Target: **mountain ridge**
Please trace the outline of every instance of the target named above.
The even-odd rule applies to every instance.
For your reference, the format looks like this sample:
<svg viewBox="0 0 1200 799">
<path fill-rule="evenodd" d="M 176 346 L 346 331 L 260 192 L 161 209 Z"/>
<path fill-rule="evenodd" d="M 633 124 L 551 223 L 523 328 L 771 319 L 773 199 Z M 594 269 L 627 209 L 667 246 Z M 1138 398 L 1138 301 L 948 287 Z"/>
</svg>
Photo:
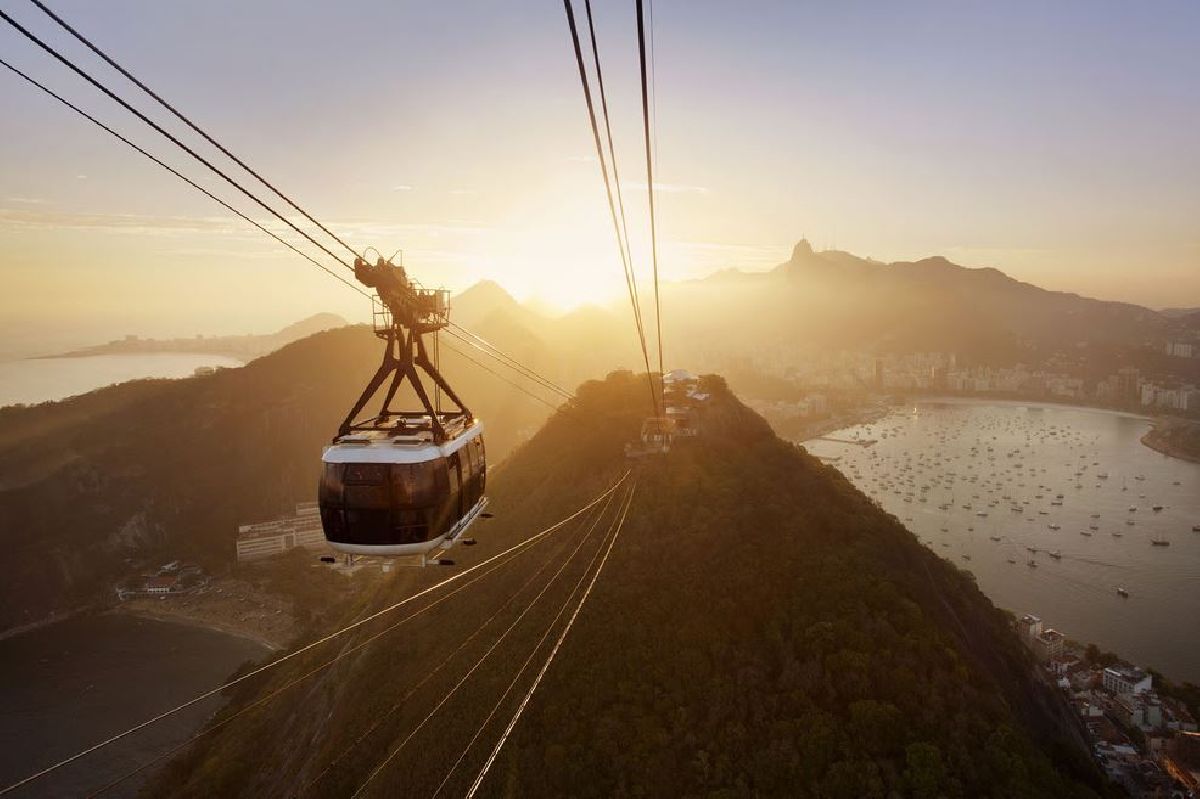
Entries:
<svg viewBox="0 0 1200 799">
<path fill-rule="evenodd" d="M 632 469 L 638 492 L 609 564 L 483 786 L 482 796 L 785 795 L 805 797 L 968 796 L 1085 797 L 1102 792 L 1070 708 L 1033 674 L 1033 665 L 1003 613 L 993 608 L 967 575 L 923 547 L 895 518 L 885 515 L 836 471 L 775 436 L 763 420 L 736 400 L 718 377 L 703 378 L 710 399 L 700 411 L 701 434 L 660 459 L 630 465 L 622 443 L 638 435 L 645 378 L 624 371 L 587 384 L 489 480 L 495 518 L 474 532 L 478 545 L 454 557 L 469 566 L 566 516 Z M 446 785 L 451 794 L 464 791 L 533 678 L 519 675 L 495 717 L 484 718 L 530 650 L 534 670 L 548 651 L 535 643 L 570 583 L 556 584 L 494 657 L 467 671 L 534 592 L 521 581 L 538 578 L 538 563 L 564 563 L 575 576 L 569 540 L 536 550 L 369 649 L 337 648 L 347 656 L 300 691 L 283 695 L 249 717 L 237 718 L 169 766 L 152 787 L 179 795 L 349 795 L 371 775 L 378 795 L 431 794 L 464 745 L 468 756 Z M 256 685 L 242 687 L 221 720 L 330 655 L 315 656 Z M 424 573 L 402 573 L 354 612 L 394 602 L 440 578 Z M 514 596 L 519 600 L 481 640 L 471 643 L 472 628 Z M 586 541 L 587 520 L 563 534 Z M 424 692 L 410 691 L 419 675 Z M 478 729 L 479 746 L 466 745 Z"/>
</svg>

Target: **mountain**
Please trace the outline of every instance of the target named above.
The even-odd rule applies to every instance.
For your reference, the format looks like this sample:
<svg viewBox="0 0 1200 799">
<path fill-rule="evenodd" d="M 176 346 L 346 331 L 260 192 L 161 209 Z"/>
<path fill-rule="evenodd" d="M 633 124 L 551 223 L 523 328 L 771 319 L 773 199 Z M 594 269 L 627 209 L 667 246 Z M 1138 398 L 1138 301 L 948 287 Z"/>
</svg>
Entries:
<svg viewBox="0 0 1200 799">
<path fill-rule="evenodd" d="M 132 381 L 59 402 L 0 409 L 0 541 L 7 555 L 6 576 L 0 589 L 0 631 L 42 620 L 50 614 L 110 600 L 113 582 L 145 565 L 184 557 L 216 570 L 229 567 L 237 525 L 272 518 L 314 497 L 320 454 L 377 367 L 383 347 L 367 327 L 339 327 L 296 341 L 243 367 L 191 379 Z M 441 359 L 444 373 L 475 414 L 486 421 L 489 457 L 498 463 L 543 421 L 548 408 L 447 350 Z"/>
<path fill-rule="evenodd" d="M 490 280 L 483 280 L 452 297 L 451 304 L 452 318 L 456 323 L 473 330 L 497 315 L 509 318 L 516 324 L 530 326 L 536 324 L 541 315 L 523 306 L 498 284 Z"/>
<path fill-rule="evenodd" d="M 311 316 L 287 326 L 268 337 L 273 339 L 281 346 L 317 333 L 348 325 L 347 321 L 337 314 L 322 312 Z"/>
<path fill-rule="evenodd" d="M 1193 338 L 1200 329 L 1200 314 L 1166 314 L 1129 303 L 1095 300 L 1075 294 L 1047 290 L 1016 280 L 994 268 L 968 268 L 938 255 L 916 261 L 885 263 L 834 250 L 818 252 L 802 239 L 785 262 L 766 272 L 720 271 L 704 279 L 663 284 L 662 293 L 667 367 L 726 371 L 751 361 L 793 363 L 806 357 L 848 350 L 867 352 L 952 352 L 967 364 L 1006 365 L 1018 362 L 1035 365 L 1064 358 L 1088 373 L 1106 375 L 1123 365 L 1140 365 L 1167 340 Z M 526 333 L 541 340 L 562 361 L 585 359 L 586 367 L 572 373 L 579 379 L 594 376 L 615 364 L 637 369 L 641 363 L 626 302 L 618 301 L 608 310 L 592 309 L 586 326 L 575 334 L 571 318 L 551 319 L 530 311 L 521 314 L 516 303 L 494 286 L 479 295 L 519 323 Z M 652 351 L 654 320 L 650 307 L 644 303 Z M 471 316 L 483 319 L 487 314 L 482 301 L 473 304 Z"/>
<path fill-rule="evenodd" d="M 325 312 L 316 314 L 269 334 L 256 334 L 213 336 L 196 336 L 192 338 L 166 339 L 148 339 L 132 335 L 106 343 L 68 352 L 55 357 L 85 357 L 97 355 L 156 352 L 209 353 L 227 355 L 247 361 L 274 351 L 292 342 L 316 333 L 347 325 L 346 320 L 335 314 Z"/>
<path fill-rule="evenodd" d="M 623 527 L 591 593 L 481 787 L 483 796 L 1077 797 L 1101 795 L 1101 776 L 1090 760 L 1075 714 L 1053 688 L 1040 681 L 1006 614 L 993 607 L 968 575 L 931 552 L 833 469 L 779 438 L 716 377 L 704 378 L 699 437 L 679 441 L 663 458 L 626 461 L 622 445 L 639 434 L 645 379 L 624 371 L 582 385 L 575 397 L 488 479 L 495 518 L 475 527 L 478 546 L 454 550 L 458 569 L 479 563 L 572 513 L 629 473 L 615 495 L 636 486 Z M 463 795 L 528 691 L 571 611 L 568 602 L 615 521 L 620 500 L 599 505 L 481 576 L 464 579 L 237 687 L 216 728 L 156 776 L 150 792 L 184 796 L 348 796 L 371 778 L 366 795 L 435 795 L 445 774 L 444 795 Z M 336 627 L 430 587 L 453 570 L 399 570 Z M 278 691 L 248 713 L 240 709 Z"/>
<path fill-rule="evenodd" d="M 766 348 L 781 340 L 800 348 L 955 352 L 967 358 L 990 363 L 1018 360 L 1036 362 L 1055 352 L 1085 350 L 1103 355 L 1158 343 L 1180 329 L 1180 324 L 1154 311 L 1131 304 L 1095 300 L 1068 293 L 1049 291 L 1014 279 L 993 268 L 966 268 L 939 256 L 912 262 L 883 263 L 838 251 L 815 252 L 806 240 L 799 242 L 788 260 L 769 272 L 739 276 L 736 281 L 728 274 L 667 289 L 664 301 L 666 321 L 675 340 L 715 339 L 693 320 L 702 320 L 709 330 L 719 330 L 729 344 L 746 349 L 756 341 Z"/>
</svg>

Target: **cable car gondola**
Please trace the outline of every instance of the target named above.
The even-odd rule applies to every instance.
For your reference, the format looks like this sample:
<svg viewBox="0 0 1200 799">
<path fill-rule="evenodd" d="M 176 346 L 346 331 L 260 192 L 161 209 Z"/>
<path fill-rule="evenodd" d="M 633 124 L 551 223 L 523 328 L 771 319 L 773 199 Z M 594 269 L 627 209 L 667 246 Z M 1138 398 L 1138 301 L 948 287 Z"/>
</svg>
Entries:
<svg viewBox="0 0 1200 799">
<path fill-rule="evenodd" d="M 431 361 L 422 337 L 449 325 L 448 291 L 421 289 L 408 280 L 403 267 L 381 258 L 373 266 L 360 258 L 355 261 L 355 277 L 378 292 L 380 305 L 375 312 L 375 333 L 387 343 L 382 363 L 324 452 L 318 499 L 325 538 L 333 549 L 352 554 L 405 555 L 426 553 L 438 546 L 449 548 L 485 509 L 486 457 L 482 422 L 474 418 Z M 405 380 L 409 381 L 423 409 L 395 411 L 389 407 Z M 423 371 L 457 408 L 446 412 L 434 406 L 420 378 Z M 390 377 L 390 383 L 378 414 L 360 421 L 355 418 Z"/>
</svg>

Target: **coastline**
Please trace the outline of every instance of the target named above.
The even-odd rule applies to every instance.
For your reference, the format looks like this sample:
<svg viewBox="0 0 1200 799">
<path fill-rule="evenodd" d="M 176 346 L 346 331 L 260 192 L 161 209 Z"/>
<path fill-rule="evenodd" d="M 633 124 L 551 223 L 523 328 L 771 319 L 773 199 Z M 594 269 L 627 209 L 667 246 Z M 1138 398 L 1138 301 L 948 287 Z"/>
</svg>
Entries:
<svg viewBox="0 0 1200 799">
<path fill-rule="evenodd" d="M 296 619 L 294 599 L 265 590 L 252 582 L 232 577 L 216 578 L 195 591 L 163 596 L 137 596 L 128 598 L 110 607 L 108 612 L 128 614 L 159 621 L 173 622 L 219 632 L 253 641 L 273 651 L 285 650 L 299 633 L 301 626 Z"/>
<path fill-rule="evenodd" d="M 795 419 L 778 419 L 773 414 L 755 408 L 752 404 L 746 403 L 763 417 L 779 437 L 785 440 L 800 444 L 843 429 L 860 425 L 873 423 L 886 416 L 892 409 L 891 405 L 874 404 L 861 406 L 824 418 L 797 424 Z"/>
<path fill-rule="evenodd" d="M 165 599 L 163 609 L 131 604 L 138 600 L 131 600 L 112 607 L 103 613 L 114 615 L 125 615 L 155 621 L 179 624 L 241 638 L 256 643 L 273 653 L 282 650 L 285 645 L 239 626 L 205 618 L 165 606 L 171 599 Z"/>
<path fill-rule="evenodd" d="M 65 621 L 88 612 L 99 610 L 96 606 L 86 605 L 63 612 L 56 612 L 40 619 L 0 631 L 0 641 L 8 640 L 60 622 Z"/>
<path fill-rule="evenodd" d="M 1155 417 L 1122 408 L 1098 405 L 1082 404 L 1064 399 L 1060 401 L 1052 398 L 1022 398 L 1018 397 L 986 394 L 971 394 L 916 393 L 905 395 L 905 401 L 980 403 L 999 405 L 1039 406 L 1069 409 L 1073 410 L 1101 412 L 1154 423 Z"/>
<path fill-rule="evenodd" d="M 118 348 L 106 349 L 102 348 L 78 350 L 51 354 L 28 356 L 22 360 L 78 359 L 105 356 L 146 356 L 157 355 L 174 356 L 185 355 L 216 356 L 238 361 L 244 365 L 260 355 L 229 349 L 215 349 L 209 350 L 200 348 L 190 349 L 181 347 L 170 349 L 136 349 Z"/>
<path fill-rule="evenodd" d="M 805 430 L 802 438 L 794 438 L 802 443 L 848 428 L 873 423 L 886 416 L 892 409 L 891 405 L 879 406 L 875 405 L 856 409 L 842 416 L 835 417 L 816 423 L 810 428 Z"/>
<path fill-rule="evenodd" d="M 1146 447 L 1166 456 L 1193 463 L 1200 463 L 1200 455 L 1184 449 L 1172 440 L 1173 430 L 1177 430 L 1181 423 L 1177 421 L 1159 419 L 1154 421 L 1154 426 L 1141 437 L 1140 441 Z"/>
</svg>

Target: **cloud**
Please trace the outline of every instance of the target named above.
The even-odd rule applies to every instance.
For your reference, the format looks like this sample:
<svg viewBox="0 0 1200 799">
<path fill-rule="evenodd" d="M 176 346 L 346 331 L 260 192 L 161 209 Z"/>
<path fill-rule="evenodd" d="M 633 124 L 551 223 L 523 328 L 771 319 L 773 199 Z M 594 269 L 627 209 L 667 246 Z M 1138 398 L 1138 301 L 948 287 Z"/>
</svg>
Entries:
<svg viewBox="0 0 1200 799">
<path fill-rule="evenodd" d="M 390 189 L 394 192 L 403 192 L 410 191 L 414 188 L 411 185 L 402 184 L 394 186 Z"/>
<path fill-rule="evenodd" d="M 655 181 L 654 186 L 656 192 L 670 194 L 691 194 L 706 195 L 712 192 L 708 187 L 681 184 L 660 182 Z M 647 187 L 646 182 L 628 181 L 622 181 L 623 188 L 630 190 L 636 190 L 645 191 Z"/>
<path fill-rule="evenodd" d="M 48 200 L 40 198 L 18 197 L 5 197 L 5 202 L 29 205 L 43 205 L 48 203 Z"/>
<path fill-rule="evenodd" d="M 449 190 L 449 194 L 463 196 L 471 196 L 479 194 L 478 190 L 469 188 L 456 188 Z"/>
<path fill-rule="evenodd" d="M 670 250 L 678 261 L 689 266 L 689 276 L 706 274 L 719 269 L 731 268 L 754 271 L 773 267 L 786 260 L 791 250 L 791 244 L 777 243 L 734 244 L 698 241 L 666 241 L 663 248 Z"/>
<path fill-rule="evenodd" d="M 137 234 L 177 234 L 204 231 L 218 231 L 228 233 L 240 232 L 252 229 L 232 217 L 194 217 L 64 212 L 13 208 L 0 210 L 0 225 L 27 228 L 56 229 L 84 229 Z"/>
<path fill-rule="evenodd" d="M 64 212 L 35 208 L 0 208 L 0 226 L 34 229 L 74 229 L 127 234 L 174 235 L 209 233 L 266 240 L 260 232 L 242 220 L 231 216 L 165 216 Z M 345 238 L 368 242 L 401 242 L 415 238 L 448 236 L 465 237 L 476 236 L 492 231 L 491 227 L 466 220 L 452 219 L 398 224 L 393 222 L 368 219 L 335 219 L 328 222 L 330 228 Z M 255 218 L 263 227 L 292 241 L 297 239 L 294 231 L 276 218 Z M 319 240 L 324 240 L 308 221 L 297 215 L 286 218 L 302 230 L 306 230 Z"/>
</svg>

